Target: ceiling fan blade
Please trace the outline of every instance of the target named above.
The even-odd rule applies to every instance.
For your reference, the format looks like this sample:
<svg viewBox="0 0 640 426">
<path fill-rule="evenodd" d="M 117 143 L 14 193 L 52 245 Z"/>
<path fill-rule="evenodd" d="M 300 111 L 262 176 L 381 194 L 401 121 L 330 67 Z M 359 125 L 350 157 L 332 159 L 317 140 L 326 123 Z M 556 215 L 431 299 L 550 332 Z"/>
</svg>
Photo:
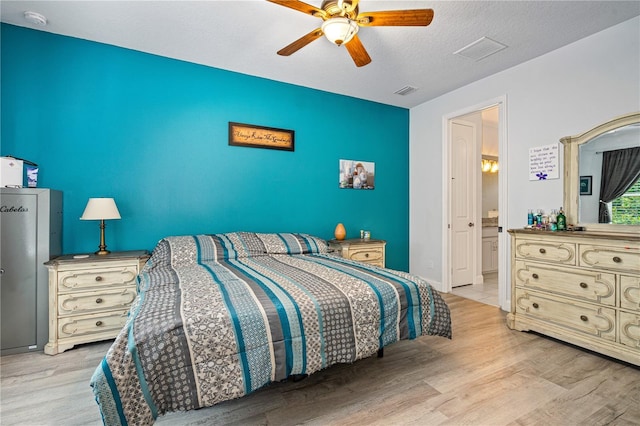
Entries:
<svg viewBox="0 0 640 426">
<path fill-rule="evenodd" d="M 433 9 L 415 9 L 413 10 L 399 10 L 389 11 L 367 12 L 359 14 L 355 21 L 361 26 L 426 26 L 430 24 L 434 15 Z"/>
<path fill-rule="evenodd" d="M 309 33 L 302 37 L 285 47 L 278 51 L 277 54 L 283 56 L 288 56 L 294 53 L 300 49 L 323 35 L 322 29 L 318 28 Z"/>
<path fill-rule="evenodd" d="M 356 34 L 349 42 L 344 45 L 348 51 L 355 63 L 357 67 L 361 67 L 370 63 L 371 59 L 359 38 Z"/>
<path fill-rule="evenodd" d="M 323 10 L 298 0 L 267 0 L 267 1 L 283 6 L 302 12 L 309 15 L 314 16 L 320 17 L 324 19 L 326 16 L 326 12 Z"/>
</svg>

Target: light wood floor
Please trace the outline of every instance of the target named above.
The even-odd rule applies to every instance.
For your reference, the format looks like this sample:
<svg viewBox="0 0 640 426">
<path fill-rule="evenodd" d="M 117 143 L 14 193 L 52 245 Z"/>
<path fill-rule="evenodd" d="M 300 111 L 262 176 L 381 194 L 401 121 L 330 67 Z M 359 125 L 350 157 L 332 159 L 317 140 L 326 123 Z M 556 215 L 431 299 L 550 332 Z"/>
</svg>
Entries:
<svg viewBox="0 0 640 426">
<path fill-rule="evenodd" d="M 422 337 L 416 340 L 400 342 L 386 348 L 384 358 L 373 357 L 350 365 L 333 366 L 297 383 L 289 382 L 277 383 L 246 397 L 210 408 L 186 413 L 172 413 L 160 418 L 157 425 L 295 425 L 436 425 L 440 424 L 469 425 L 640 425 L 640 369 L 535 334 L 512 331 L 505 326 L 504 315 L 498 308 L 449 294 L 444 295 L 452 311 L 454 334 L 452 340 L 435 337 Z M 101 425 L 99 412 L 88 383 L 93 372 L 108 347 L 109 342 L 81 346 L 53 357 L 38 353 L 7 356 L 1 359 L 0 421 L 1 425 Z"/>
</svg>

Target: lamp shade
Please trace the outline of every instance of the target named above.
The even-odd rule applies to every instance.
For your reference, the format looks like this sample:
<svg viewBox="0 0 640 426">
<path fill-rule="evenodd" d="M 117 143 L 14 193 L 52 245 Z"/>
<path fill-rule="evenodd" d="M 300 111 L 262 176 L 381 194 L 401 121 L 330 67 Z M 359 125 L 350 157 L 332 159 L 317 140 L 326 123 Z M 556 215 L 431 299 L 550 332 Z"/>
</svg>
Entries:
<svg viewBox="0 0 640 426">
<path fill-rule="evenodd" d="M 321 29 L 328 40 L 339 46 L 348 42 L 357 34 L 359 27 L 356 22 L 350 19 L 342 17 L 338 17 L 334 18 L 331 18 L 323 22 Z"/>
<path fill-rule="evenodd" d="M 120 214 L 113 198 L 90 198 L 80 219 L 83 220 L 98 220 L 117 219 L 121 219 Z"/>
</svg>

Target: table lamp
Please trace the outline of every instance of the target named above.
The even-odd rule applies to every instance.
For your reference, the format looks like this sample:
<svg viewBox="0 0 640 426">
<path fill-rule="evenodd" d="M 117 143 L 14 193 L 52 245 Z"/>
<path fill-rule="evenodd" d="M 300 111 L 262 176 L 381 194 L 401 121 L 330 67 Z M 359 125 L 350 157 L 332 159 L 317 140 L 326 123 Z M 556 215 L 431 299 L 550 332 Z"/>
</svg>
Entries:
<svg viewBox="0 0 640 426">
<path fill-rule="evenodd" d="M 100 239 L 99 250 L 94 253 L 97 255 L 105 255 L 111 252 L 106 250 L 105 235 L 105 220 L 117 219 L 121 218 L 120 214 L 113 198 L 90 198 L 87 204 L 83 214 L 79 220 L 100 220 Z"/>
</svg>

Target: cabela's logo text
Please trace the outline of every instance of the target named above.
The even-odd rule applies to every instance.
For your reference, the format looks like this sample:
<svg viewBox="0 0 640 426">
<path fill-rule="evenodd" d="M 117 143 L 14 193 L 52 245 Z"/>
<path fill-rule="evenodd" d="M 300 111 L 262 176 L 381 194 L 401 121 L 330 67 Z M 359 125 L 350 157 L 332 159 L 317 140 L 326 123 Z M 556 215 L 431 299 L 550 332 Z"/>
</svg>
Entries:
<svg viewBox="0 0 640 426">
<path fill-rule="evenodd" d="M 0 213 L 20 213 L 29 212 L 28 208 L 26 208 L 22 206 L 17 207 L 15 206 L 9 206 L 3 205 L 1 206 L 0 207 Z"/>
</svg>

